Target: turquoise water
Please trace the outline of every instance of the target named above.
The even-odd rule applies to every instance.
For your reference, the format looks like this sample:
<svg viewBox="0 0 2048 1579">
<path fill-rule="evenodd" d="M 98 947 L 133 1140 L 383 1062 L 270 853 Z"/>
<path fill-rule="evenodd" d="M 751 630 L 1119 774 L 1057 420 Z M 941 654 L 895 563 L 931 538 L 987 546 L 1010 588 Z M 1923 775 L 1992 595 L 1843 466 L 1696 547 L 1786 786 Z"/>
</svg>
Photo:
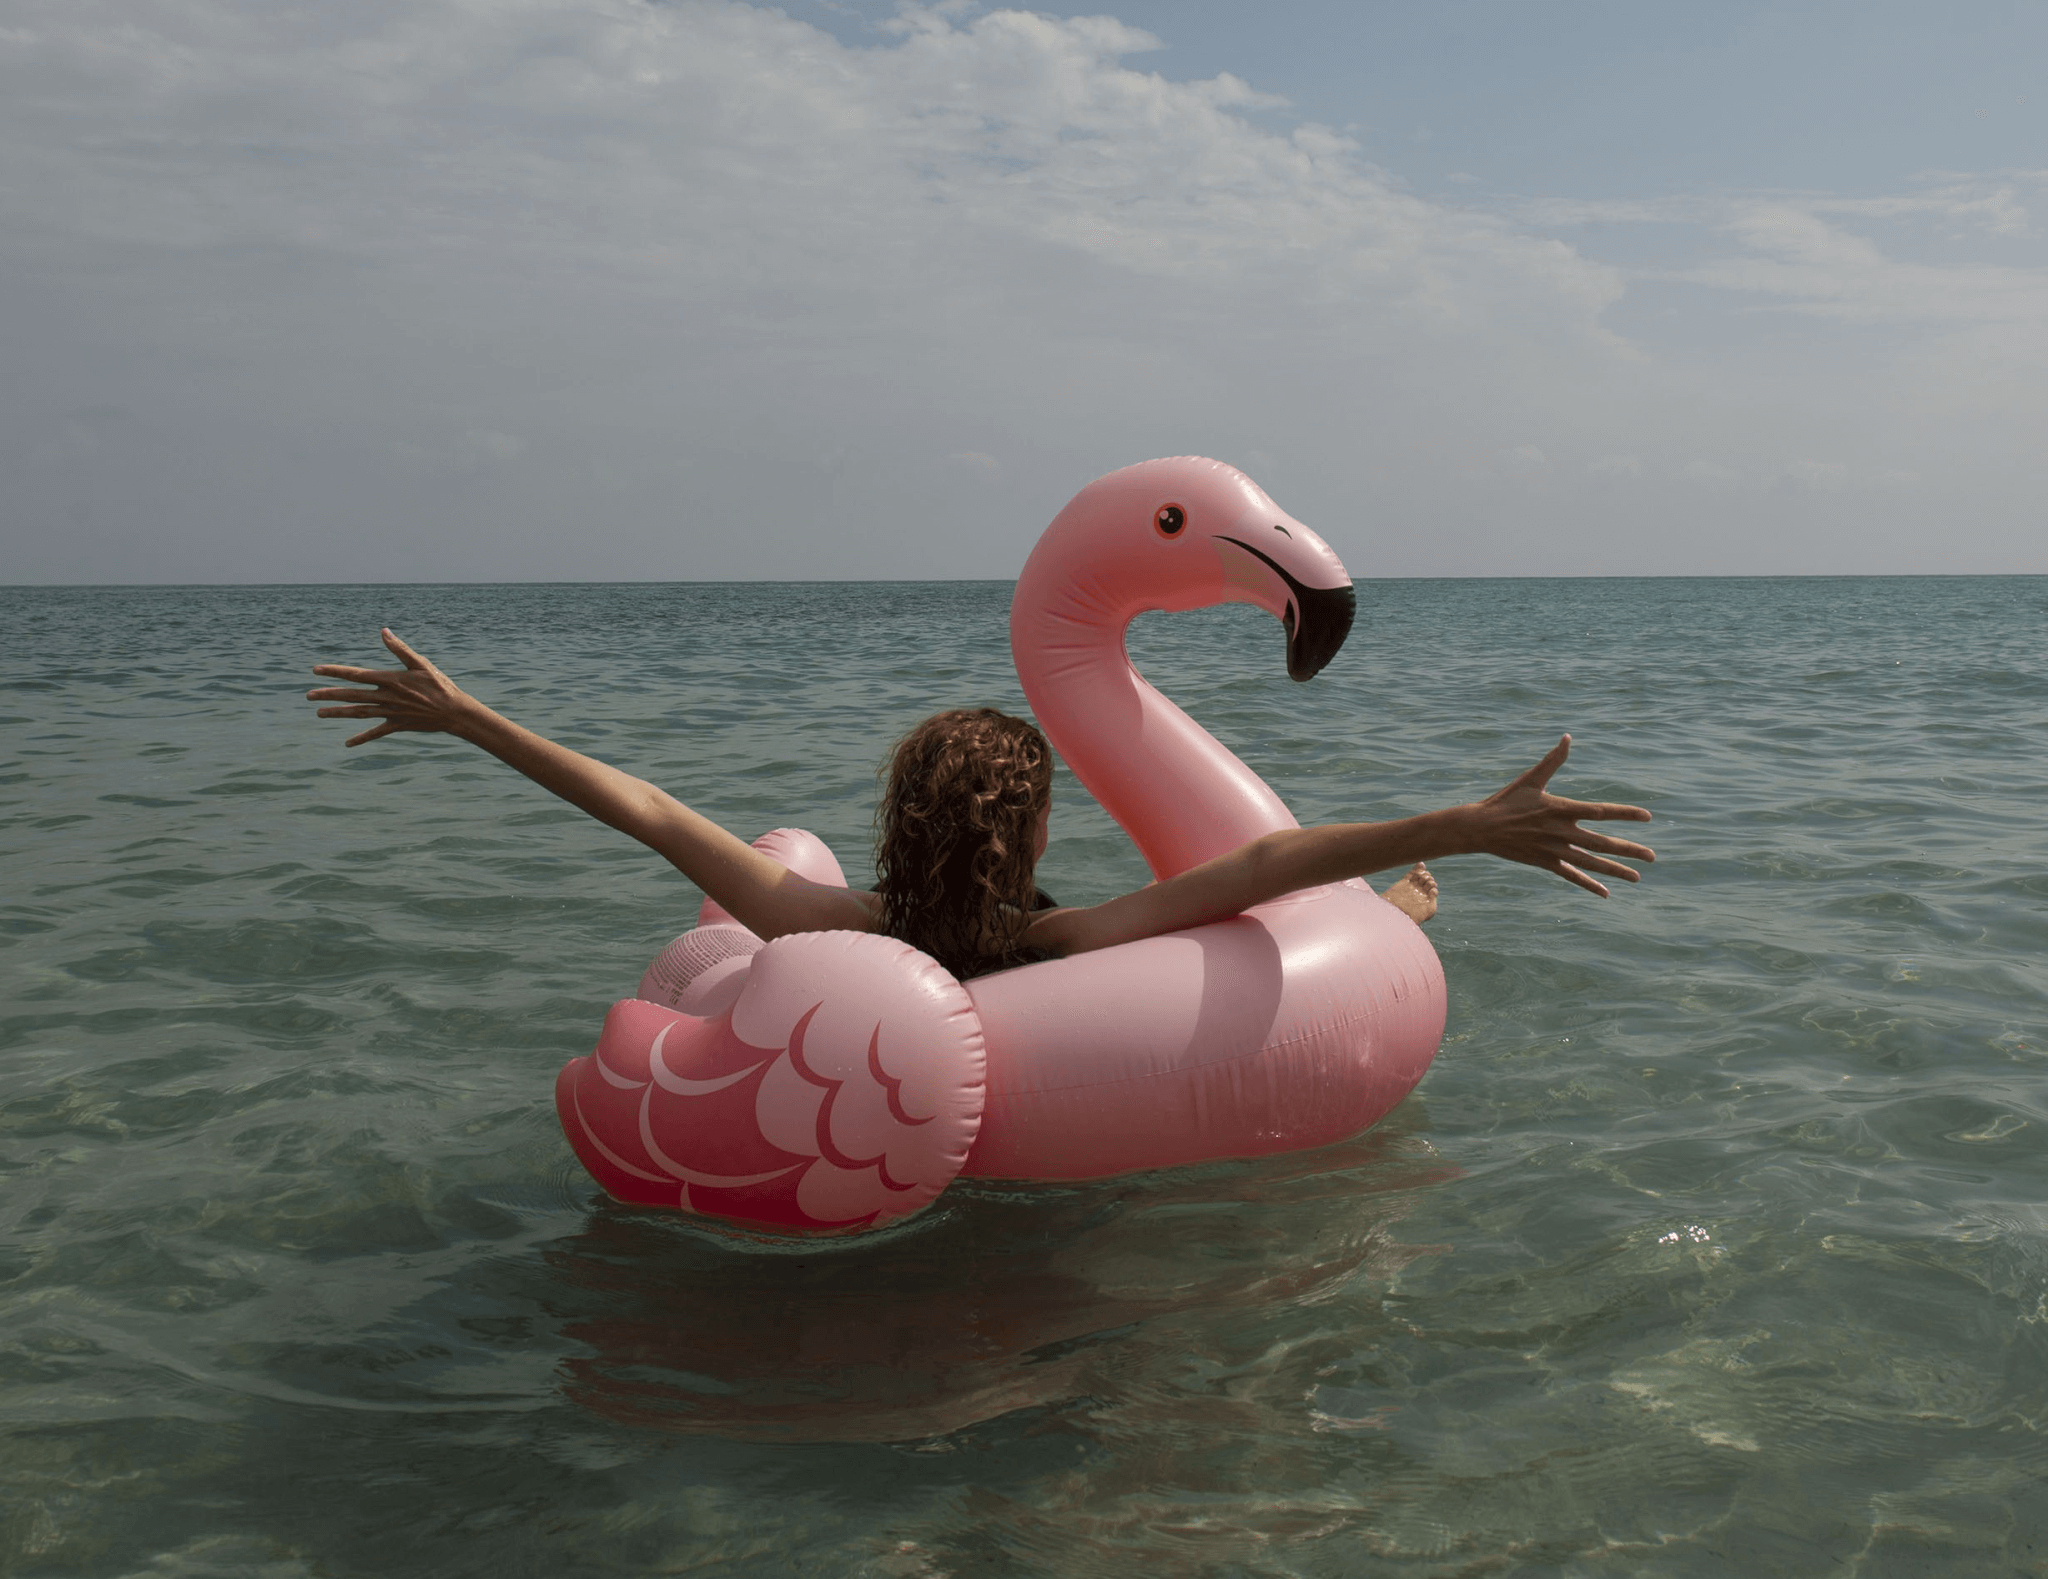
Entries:
<svg viewBox="0 0 2048 1579">
<path fill-rule="evenodd" d="M 1441 864 L 1450 1030 L 1432 1073 L 1379 1130 L 1334 1151 L 1071 1187 L 957 1187 L 931 1215 L 876 1243 L 777 1251 L 600 1200 L 555 1130 L 549 1083 L 697 900 L 664 865 L 454 742 L 401 738 L 349 753 L 298 697 L 314 660 L 367 661 L 386 621 L 515 717 L 657 780 L 743 832 L 800 821 L 863 868 L 876 765 L 894 732 L 941 704 L 1016 705 L 998 584 L 0 590 L 0 981 L 0 1570 L 15 1575 L 718 1575 L 1999 1574 L 2048 1572 L 2048 619 L 2048 580 L 1397 582 L 1365 585 L 1352 643 L 1315 683 L 1285 681 L 1279 628 L 1244 608 L 1140 623 L 1139 664 L 1267 777 L 1305 820 L 1392 815 L 1488 792 L 1569 727 L 1579 744 L 1558 789 L 1653 806 L 1651 879 L 1604 904 L 1537 873 L 1469 858 Z M 1044 881 L 1066 902 L 1103 897 L 1143 877 L 1116 831 L 1063 782 Z"/>
</svg>

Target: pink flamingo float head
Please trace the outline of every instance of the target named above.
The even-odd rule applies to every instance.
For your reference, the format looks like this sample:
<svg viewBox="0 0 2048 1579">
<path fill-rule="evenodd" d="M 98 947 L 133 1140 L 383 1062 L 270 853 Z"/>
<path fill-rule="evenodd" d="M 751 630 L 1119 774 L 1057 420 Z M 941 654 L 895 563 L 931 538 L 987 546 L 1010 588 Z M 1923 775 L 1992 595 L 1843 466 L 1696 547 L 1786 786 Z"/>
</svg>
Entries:
<svg viewBox="0 0 2048 1579">
<path fill-rule="evenodd" d="M 1281 509 L 1239 469 L 1204 457 L 1176 457 L 1135 464 L 1102 477 L 1076 495 L 1043 534 L 1017 583 L 1011 618 L 1012 649 L 1019 677 L 1040 724 L 1076 776 L 1135 840 L 1158 877 L 1170 876 L 1273 830 L 1299 824 L 1257 775 L 1137 674 L 1124 651 L 1124 631 L 1139 612 L 1184 611 L 1233 601 L 1272 612 L 1287 630 L 1287 670 L 1296 681 L 1316 675 L 1341 646 L 1353 624 L 1356 596 L 1342 563 L 1317 534 Z"/>
<path fill-rule="evenodd" d="M 1356 596 L 1343 564 L 1314 531 L 1279 508 L 1253 480 L 1231 465 L 1201 457 L 1174 457 L 1132 465 L 1106 475 L 1080 491 L 1045 530 L 1020 579 L 1015 607 L 1046 619 L 1123 625 L 1143 610 L 1185 611 L 1231 601 L 1253 604 L 1280 618 L 1287 633 L 1287 665 L 1291 678 L 1304 681 L 1319 671 L 1341 646 L 1353 623 Z"/>
</svg>

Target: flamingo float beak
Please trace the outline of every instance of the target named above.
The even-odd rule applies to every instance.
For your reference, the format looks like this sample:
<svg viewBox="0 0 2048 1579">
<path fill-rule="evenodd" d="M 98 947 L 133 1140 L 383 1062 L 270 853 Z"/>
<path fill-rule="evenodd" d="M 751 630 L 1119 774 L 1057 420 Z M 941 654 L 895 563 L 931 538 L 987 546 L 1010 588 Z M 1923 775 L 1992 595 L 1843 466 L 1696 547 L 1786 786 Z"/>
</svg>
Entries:
<svg viewBox="0 0 2048 1579">
<path fill-rule="evenodd" d="M 1281 617 L 1287 636 L 1287 669 L 1291 679 L 1302 683 L 1320 672 L 1342 646 L 1352 628 L 1356 612 L 1356 594 L 1350 582 L 1333 588 L 1308 587 L 1274 558 L 1235 537 L 1220 537 L 1219 541 L 1228 542 L 1264 563 L 1287 586 L 1288 598 Z"/>
</svg>

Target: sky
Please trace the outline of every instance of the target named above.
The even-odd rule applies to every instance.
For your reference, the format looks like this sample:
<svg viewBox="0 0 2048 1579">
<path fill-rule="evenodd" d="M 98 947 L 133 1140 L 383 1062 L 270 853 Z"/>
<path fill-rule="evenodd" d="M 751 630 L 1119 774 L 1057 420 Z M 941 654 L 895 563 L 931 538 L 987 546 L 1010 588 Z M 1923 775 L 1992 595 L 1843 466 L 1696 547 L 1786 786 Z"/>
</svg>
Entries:
<svg viewBox="0 0 2048 1579">
<path fill-rule="evenodd" d="M 1333 545 L 1354 575 L 2048 573 L 2048 87 L 2048 7 L 2022 0 L 1684 5 L 1647 0 L 1113 0 L 1019 11 L 965 3 L 695 0 L 0 0 L 0 583 L 1007 578 L 1064 500 L 1101 472 L 1160 454 L 1204 453 L 1238 464 Z"/>
</svg>

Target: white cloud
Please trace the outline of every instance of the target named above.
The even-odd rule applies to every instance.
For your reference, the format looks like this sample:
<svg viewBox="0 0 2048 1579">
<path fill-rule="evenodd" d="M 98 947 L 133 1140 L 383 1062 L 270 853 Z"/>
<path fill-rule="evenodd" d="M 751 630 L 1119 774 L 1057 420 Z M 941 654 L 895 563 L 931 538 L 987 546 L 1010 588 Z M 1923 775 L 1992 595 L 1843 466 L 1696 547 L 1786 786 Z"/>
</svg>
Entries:
<svg viewBox="0 0 2048 1579">
<path fill-rule="evenodd" d="M 1335 433 L 1414 428 L 1401 399 L 1486 367 L 1525 384 L 1561 341 L 1595 363 L 1625 350 L 1597 324 L 1620 279 L 1556 241 L 1416 197 L 1325 127 L 1270 132 L 1240 113 L 1280 103 L 1231 76 L 1177 83 L 1122 63 L 1156 41 L 1112 19 L 907 7 L 892 46 L 854 50 L 771 10 L 715 0 L 658 8 L 610 0 L 429 0 L 309 10 L 242 0 L 25 0 L 0 49 L 0 200 L 10 271 L 32 283 L 0 307 L 42 352 L 0 398 L 33 430 L 35 402 L 79 406 L 116 390 L 220 461 L 182 503 L 198 544 L 217 520 L 334 522 L 434 510 L 449 544 L 489 535 L 495 563 L 599 575 L 663 550 L 662 573 L 738 574 L 806 559 L 822 574 L 1009 570 L 1022 534 L 1095 470 L 1144 454 L 1197 447 L 1311 454 Z M 957 525 L 967 476 L 914 457 L 1002 452 L 1038 484 L 1002 521 L 978 500 L 969 537 Z M 592 476 L 606 478 L 613 521 L 550 547 Z M 718 521 L 756 521 L 767 552 L 707 528 L 655 529 L 676 499 Z M 822 499 L 895 538 L 797 535 Z M 258 564 L 266 548 L 252 523 L 241 541 L 194 554 L 194 573 Z M 163 524 L 182 501 L 140 491 L 103 505 Z M 788 457 L 834 445 L 851 453 L 828 471 Z M 470 463 L 428 465 L 453 433 Z M 321 574 L 304 557 L 253 574 Z M 430 500 L 406 492 L 430 471 L 440 480 Z"/>
<path fill-rule="evenodd" d="M 1498 452 L 1493 459 L 1494 470 L 1503 478 L 1526 485 L 1537 482 L 1547 477 L 1552 469 L 1550 460 L 1539 446 L 1532 443 L 1525 443 Z"/>
<path fill-rule="evenodd" d="M 527 448 L 526 441 L 516 436 L 485 429 L 472 429 L 465 436 L 470 449 L 482 459 L 495 463 L 509 462 L 519 457 Z"/>
<path fill-rule="evenodd" d="M 1702 459 L 1693 459 L 1681 467 L 1678 474 L 1684 481 L 1717 490 L 1726 490 L 1739 484 L 1742 480 L 1741 474 L 1730 468 Z"/>
<path fill-rule="evenodd" d="M 1828 493 L 1840 493 L 1848 487 L 1851 479 L 1849 468 L 1840 463 L 1803 459 L 1790 462 L 1779 472 L 1777 481 L 1781 484 Z"/>
<path fill-rule="evenodd" d="M 947 457 L 947 463 L 979 481 L 992 483 L 1000 480 L 1003 468 L 997 458 L 985 452 L 973 451 L 954 452 Z"/>
<path fill-rule="evenodd" d="M 1116 20 L 910 5 L 883 46 L 853 49 L 772 9 L 725 0 L 375 0 L 309 9 L 252 0 L 15 0 L 0 54 L 0 440 L 0 528 L 15 575 L 87 578 L 134 564 L 188 578 L 502 574 L 615 576 L 1009 574 L 1058 504 L 1097 471 L 1151 454 L 1201 450 L 1250 461 L 1274 494 L 1372 572 L 1769 568 L 1795 535 L 1776 529 L 1819 496 L 1799 457 L 1825 456 L 1849 478 L 1918 474 L 1885 497 L 1979 488 L 1993 524 L 2038 499 L 2038 366 L 2015 347 L 2048 324 L 2043 272 L 2017 262 L 1903 257 L 1900 227 L 2023 247 L 2038 179 L 1945 177 L 1895 197 L 1763 194 L 1481 210 L 1424 199 L 1336 130 L 1251 117 L 1285 102 L 1229 74 L 1189 83 L 1138 68 L 1157 40 Z M 1838 364 L 1764 343 L 1701 355 L 1628 319 L 1629 292 L 1655 287 L 1842 324 L 1932 326 L 1909 347 L 1858 339 Z M 1740 475 L 1800 482 L 1756 491 L 1755 565 L 1702 560 L 1687 501 Z M 1656 269 L 1599 261 L 1560 233 L 1592 217 L 1693 238 Z M 1919 541 L 1905 513 L 1854 538 L 1852 570 Z M 1513 480 L 1554 531 L 1496 532 L 1493 492 Z M 85 563 L 47 525 L 82 515 L 101 527 Z M 1641 494 L 1670 490 L 1668 531 L 1639 535 Z"/>
<path fill-rule="evenodd" d="M 1948 322 L 2000 324 L 2036 335 L 2048 329 L 2048 268 L 1963 261 L 1927 262 L 1900 255 L 1899 246 L 1919 238 L 2013 238 L 2029 232 L 2026 196 L 2048 190 L 2048 172 L 2027 171 L 1989 179 L 1945 177 L 1912 192 L 1855 198 L 1816 193 L 1730 193 L 1633 201 L 1533 200 L 1510 204 L 1510 211 L 1530 225 L 1562 231 L 1588 225 L 1647 226 L 1700 232 L 1702 257 L 1679 265 L 1641 266 L 1635 278 L 1703 286 L 1791 310 L 1885 323 Z M 1734 253 L 1716 244 L 1733 241 Z"/>
</svg>

